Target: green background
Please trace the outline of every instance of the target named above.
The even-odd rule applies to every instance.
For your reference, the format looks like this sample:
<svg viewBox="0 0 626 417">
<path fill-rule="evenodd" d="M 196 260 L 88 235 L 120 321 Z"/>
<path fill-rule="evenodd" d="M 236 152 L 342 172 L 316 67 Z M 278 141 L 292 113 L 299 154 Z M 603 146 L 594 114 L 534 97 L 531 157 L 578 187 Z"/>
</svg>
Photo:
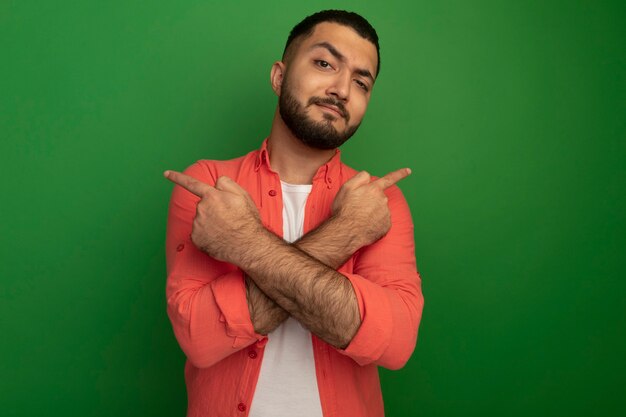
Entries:
<svg viewBox="0 0 626 417">
<path fill-rule="evenodd" d="M 256 148 L 268 133 L 276 100 L 269 86 L 269 67 L 279 58 L 289 29 L 305 15 L 324 8 L 346 8 L 362 13 L 376 27 L 381 38 L 382 67 L 362 129 L 342 148 L 345 162 L 378 175 L 403 166 L 412 167 L 413 175 L 401 183 L 414 215 L 417 260 L 426 301 L 417 349 L 405 369 L 381 372 L 387 416 L 618 416 L 625 411 L 626 336 L 625 193 L 626 175 L 626 7 L 622 1 L 462 1 L 312 2 L 100 1 L 1 1 L 0 6 L 0 141 L 2 196 L 0 207 L 0 413 L 4 416 L 181 416 L 185 414 L 184 357 L 175 340 L 165 310 L 165 220 L 171 185 L 161 177 L 163 169 L 182 169 L 200 158 L 226 159 Z"/>
</svg>

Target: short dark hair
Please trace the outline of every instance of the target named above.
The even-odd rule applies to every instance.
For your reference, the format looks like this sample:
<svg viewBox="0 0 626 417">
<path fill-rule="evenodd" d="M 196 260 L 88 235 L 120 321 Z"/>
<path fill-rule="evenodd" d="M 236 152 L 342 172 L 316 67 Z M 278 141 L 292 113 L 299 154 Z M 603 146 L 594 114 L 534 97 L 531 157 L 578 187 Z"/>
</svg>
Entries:
<svg viewBox="0 0 626 417">
<path fill-rule="evenodd" d="M 341 10 L 324 10 L 308 16 L 295 26 L 292 29 L 287 40 L 283 53 L 283 61 L 286 57 L 290 46 L 297 38 L 305 38 L 311 35 L 316 25 L 323 22 L 332 22 L 349 27 L 356 31 L 360 36 L 374 44 L 376 48 L 378 63 L 376 71 L 376 77 L 380 71 L 380 56 L 378 35 L 375 30 L 368 21 L 357 13 Z"/>
</svg>

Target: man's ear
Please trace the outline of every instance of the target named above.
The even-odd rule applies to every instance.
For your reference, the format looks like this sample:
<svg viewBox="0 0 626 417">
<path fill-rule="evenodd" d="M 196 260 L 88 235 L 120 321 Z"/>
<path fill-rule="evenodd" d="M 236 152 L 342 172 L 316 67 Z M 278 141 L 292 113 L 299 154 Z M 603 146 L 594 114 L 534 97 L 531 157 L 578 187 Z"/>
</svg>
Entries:
<svg viewBox="0 0 626 417">
<path fill-rule="evenodd" d="M 278 97 L 281 95 L 281 91 L 284 75 L 285 70 L 286 68 L 285 64 L 281 61 L 276 61 L 273 65 L 271 69 L 270 80 L 272 89 Z"/>
</svg>

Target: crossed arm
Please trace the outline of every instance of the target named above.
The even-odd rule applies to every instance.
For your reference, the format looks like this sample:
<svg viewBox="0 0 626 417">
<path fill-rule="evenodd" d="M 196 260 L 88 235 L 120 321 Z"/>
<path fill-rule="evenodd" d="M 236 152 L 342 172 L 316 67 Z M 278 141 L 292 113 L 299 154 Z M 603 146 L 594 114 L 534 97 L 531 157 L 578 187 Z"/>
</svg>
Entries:
<svg viewBox="0 0 626 417">
<path fill-rule="evenodd" d="M 292 245 L 335 271 L 348 260 L 359 248 L 358 240 L 354 239 L 353 234 L 359 230 L 347 221 L 342 222 L 338 216 L 333 216 L 327 220 L 314 230 L 308 233 Z M 256 332 L 263 334 L 269 333 L 289 317 L 289 313 L 261 291 L 254 281 L 246 275 L 246 287 L 251 319 Z M 356 323 L 358 316 L 358 307 L 356 316 L 354 312 L 354 295 L 350 285 L 344 277 L 340 283 L 345 284 L 329 294 L 328 298 L 339 302 L 338 310 L 343 306 L 348 307 L 347 311 L 338 314 L 338 316 L 345 317 L 350 316 L 351 322 Z M 350 334 L 348 329 L 341 334 Z"/>
<path fill-rule="evenodd" d="M 245 191 L 229 178 L 221 176 L 213 187 L 180 173 L 166 171 L 166 177 L 200 197 L 191 237 L 195 245 L 210 256 L 236 265 L 246 272 L 248 304 L 253 325 L 258 333 L 266 334 L 291 315 L 323 340 L 336 347 L 345 348 L 359 328 L 360 322 L 359 307 L 350 281 L 336 271 L 356 250 L 377 240 L 387 232 L 390 226 L 390 217 L 384 190 L 410 173 L 406 168 L 392 173 L 373 182 L 367 173 L 360 173 L 343 186 L 333 203 L 333 215 L 319 227 L 294 244 L 288 244 L 263 227 L 253 202 Z"/>
</svg>

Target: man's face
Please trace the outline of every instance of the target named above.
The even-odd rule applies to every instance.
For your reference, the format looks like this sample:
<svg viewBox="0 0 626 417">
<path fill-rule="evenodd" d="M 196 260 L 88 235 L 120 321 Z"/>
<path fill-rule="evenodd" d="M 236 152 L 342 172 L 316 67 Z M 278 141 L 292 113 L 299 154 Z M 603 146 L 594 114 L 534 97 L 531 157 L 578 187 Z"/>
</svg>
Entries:
<svg viewBox="0 0 626 417">
<path fill-rule="evenodd" d="M 363 38 L 351 28 L 334 23 L 325 22 L 317 25 L 314 29 L 313 34 L 296 45 L 297 49 L 287 61 L 279 98 L 279 109 L 282 119 L 295 136 L 308 146 L 320 149 L 333 149 L 341 145 L 355 133 L 360 124 L 365 113 L 373 85 L 377 67 L 377 54 L 375 46 L 369 41 Z"/>
</svg>

